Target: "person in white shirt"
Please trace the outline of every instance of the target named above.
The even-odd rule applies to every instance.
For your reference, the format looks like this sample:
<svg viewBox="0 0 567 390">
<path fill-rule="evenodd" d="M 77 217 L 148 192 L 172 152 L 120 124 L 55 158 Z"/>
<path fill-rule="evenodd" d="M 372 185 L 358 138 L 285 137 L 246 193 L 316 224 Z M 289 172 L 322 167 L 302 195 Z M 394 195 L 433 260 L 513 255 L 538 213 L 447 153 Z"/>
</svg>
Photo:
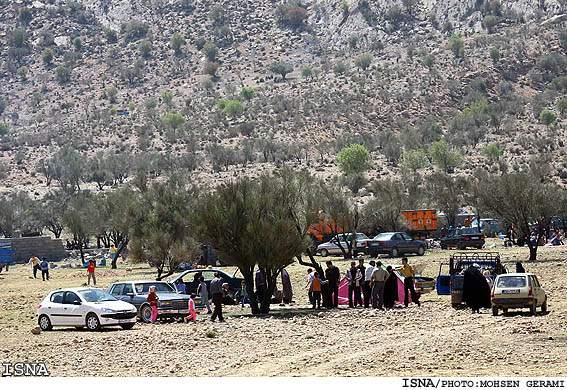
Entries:
<svg viewBox="0 0 567 390">
<path fill-rule="evenodd" d="M 375 264 L 375 260 L 374 262 L 373 260 L 369 262 L 369 266 L 365 268 L 364 282 L 363 286 L 364 306 L 365 308 L 369 308 L 371 299 L 371 277 L 374 270 Z"/>
<path fill-rule="evenodd" d="M 377 308 L 381 310 L 383 309 L 384 297 L 384 289 L 386 280 L 389 278 L 389 272 L 382 268 L 382 262 L 378 261 L 374 270 L 371 277 L 372 291 L 372 307 L 376 309 Z"/>
<path fill-rule="evenodd" d="M 312 306 L 313 304 L 313 295 L 310 287 L 315 276 L 315 273 L 310 267 L 307 271 L 308 276 L 307 281 L 305 288 L 309 288 L 308 293 L 309 301 Z"/>
<path fill-rule="evenodd" d="M 349 307 L 353 308 L 360 304 L 362 307 L 361 292 L 361 283 L 360 283 L 363 278 L 363 276 L 359 268 L 357 268 L 355 262 L 351 262 L 351 267 L 346 272 L 346 276 L 345 276 L 348 281 L 348 295 Z M 353 298 L 353 293 L 354 295 L 354 301 Z"/>
</svg>

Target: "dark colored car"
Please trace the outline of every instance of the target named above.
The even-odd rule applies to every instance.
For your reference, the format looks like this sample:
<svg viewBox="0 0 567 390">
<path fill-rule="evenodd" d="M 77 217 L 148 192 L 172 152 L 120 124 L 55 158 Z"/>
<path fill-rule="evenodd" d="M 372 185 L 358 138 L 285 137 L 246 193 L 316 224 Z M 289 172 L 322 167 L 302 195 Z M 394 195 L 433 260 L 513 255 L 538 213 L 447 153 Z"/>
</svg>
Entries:
<svg viewBox="0 0 567 390">
<path fill-rule="evenodd" d="M 218 272 L 221 276 L 223 283 L 229 283 L 229 290 L 227 295 L 234 300 L 238 301 L 240 294 L 241 284 L 244 279 L 235 276 L 238 271 L 237 268 L 231 276 L 225 271 L 213 268 L 207 268 L 205 269 L 193 269 L 184 271 L 172 279 L 168 281 L 172 286 L 177 286 L 180 279 L 184 281 L 186 291 L 185 294 L 197 294 L 197 290 L 199 283 L 196 278 L 203 276 L 209 292 L 209 298 L 210 296 L 210 281 L 214 278 L 214 274 Z M 224 304 L 231 304 L 228 300 L 224 300 Z"/>
<path fill-rule="evenodd" d="M 477 228 L 457 228 L 453 230 L 446 236 L 441 238 L 440 243 L 442 249 L 455 248 L 461 250 L 470 247 L 478 249 L 482 249 L 485 243 L 484 236 Z"/>
<path fill-rule="evenodd" d="M 421 256 L 424 255 L 427 246 L 424 240 L 415 240 L 408 234 L 404 232 L 391 232 L 389 233 L 380 233 L 372 239 L 367 241 L 367 245 L 364 250 L 366 254 L 375 257 L 379 254 L 387 254 L 393 257 L 409 253 L 414 253 Z"/>
<path fill-rule="evenodd" d="M 171 317 L 181 317 L 189 315 L 188 306 L 189 296 L 178 294 L 173 287 L 169 283 L 160 281 L 128 281 L 114 283 L 108 287 L 108 291 L 112 296 L 122 301 L 128 302 L 135 306 L 138 311 L 138 316 L 143 322 L 151 322 L 151 310 L 147 298 L 150 286 L 155 286 L 159 300 L 158 313 L 158 318 Z M 195 299 L 195 306 L 203 307 L 202 303 L 199 299 Z"/>
</svg>

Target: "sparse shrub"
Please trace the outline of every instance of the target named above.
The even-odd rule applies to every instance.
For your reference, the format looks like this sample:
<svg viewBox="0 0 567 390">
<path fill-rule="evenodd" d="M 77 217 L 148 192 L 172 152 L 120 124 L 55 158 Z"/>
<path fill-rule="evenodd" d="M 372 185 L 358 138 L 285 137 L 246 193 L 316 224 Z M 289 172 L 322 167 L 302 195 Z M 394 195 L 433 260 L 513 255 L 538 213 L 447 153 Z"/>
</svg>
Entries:
<svg viewBox="0 0 567 390">
<path fill-rule="evenodd" d="M 567 50 L 567 31 L 561 31 L 558 33 L 558 37 L 559 43 L 563 50 Z"/>
<path fill-rule="evenodd" d="M 269 66 L 269 70 L 273 73 L 281 75 L 282 79 L 285 80 L 287 74 L 291 73 L 293 70 L 293 65 L 279 61 L 275 61 Z"/>
<path fill-rule="evenodd" d="M 175 130 L 176 129 L 180 127 L 184 122 L 185 124 L 185 118 L 181 115 L 180 114 L 171 112 L 167 114 L 162 118 L 162 122 L 167 126 Z"/>
<path fill-rule="evenodd" d="M 552 80 L 552 86 L 555 90 L 562 91 L 567 91 L 567 76 L 558 76 Z"/>
<path fill-rule="evenodd" d="M 218 55 L 219 49 L 215 44 L 211 42 L 207 42 L 203 47 L 203 52 L 208 60 L 208 61 L 212 62 L 216 61 Z"/>
<path fill-rule="evenodd" d="M 214 62 L 208 61 L 210 62 L 205 63 L 204 68 L 204 73 L 209 75 L 213 77 L 216 77 L 216 73 L 219 67 L 219 63 L 218 62 Z"/>
<path fill-rule="evenodd" d="M 114 86 L 110 87 L 105 90 L 105 96 L 109 101 L 112 104 L 116 102 L 117 90 Z"/>
<path fill-rule="evenodd" d="M 452 173 L 456 167 L 460 165 L 462 158 L 460 152 L 451 149 L 444 139 L 440 141 L 432 143 L 430 149 L 430 154 L 432 158 L 434 164 L 443 170 L 448 173 Z"/>
<path fill-rule="evenodd" d="M 28 24 L 32 19 L 33 18 L 32 13 L 30 9 L 26 7 L 23 7 L 18 10 L 18 20 L 23 23 L 26 24 Z"/>
<path fill-rule="evenodd" d="M 54 58 L 54 52 L 52 49 L 48 48 L 47 48 L 43 51 L 42 55 L 42 59 L 44 64 L 48 66 L 50 66 L 51 65 Z"/>
<path fill-rule="evenodd" d="M 29 72 L 29 68 L 26 66 L 22 66 L 18 68 L 17 72 L 18 74 L 24 81 L 28 79 L 27 78 Z"/>
<path fill-rule="evenodd" d="M 542 123 L 548 127 L 552 124 L 554 124 L 557 120 L 556 114 L 549 110 L 542 110 L 539 115 L 539 119 L 541 123 Z"/>
<path fill-rule="evenodd" d="M 298 28 L 303 26 L 305 21 L 307 18 L 307 11 L 305 7 L 298 1 L 288 1 L 287 3 L 278 5 L 276 9 L 276 16 L 279 23 L 289 26 L 293 28 Z"/>
<path fill-rule="evenodd" d="M 131 20 L 125 25 L 123 25 L 124 39 L 128 42 L 134 41 L 142 38 L 146 37 L 149 30 L 149 24 L 145 23 L 138 20 Z"/>
<path fill-rule="evenodd" d="M 0 136 L 4 136 L 8 134 L 8 125 L 4 123 L 0 123 Z"/>
<path fill-rule="evenodd" d="M 502 153 L 498 145 L 499 144 L 488 144 L 490 145 L 486 145 L 483 149 L 483 154 L 493 163 L 497 161 L 501 155 Z"/>
<path fill-rule="evenodd" d="M 311 66 L 304 66 L 301 70 L 302 77 L 305 78 L 312 78 L 313 74 L 313 70 Z"/>
<path fill-rule="evenodd" d="M 537 58 L 536 63 L 536 68 L 542 71 L 544 80 L 549 81 L 558 75 L 562 74 L 567 67 L 567 62 L 566 57 L 557 53 L 553 53 L 548 55 L 543 55 Z"/>
<path fill-rule="evenodd" d="M 494 47 L 493 46 L 490 50 L 490 56 L 494 64 L 495 63 L 500 59 L 500 52 L 498 48 Z"/>
<path fill-rule="evenodd" d="M 203 79 L 202 84 L 203 88 L 209 91 L 210 89 L 211 91 L 214 87 L 214 83 L 212 79 L 209 78 L 204 80 Z"/>
<path fill-rule="evenodd" d="M 106 39 L 108 43 L 113 43 L 117 42 L 118 38 L 117 32 L 115 30 L 108 28 L 104 30 L 105 36 Z"/>
<path fill-rule="evenodd" d="M 138 50 L 140 54 L 143 58 L 147 58 L 151 57 L 151 52 L 153 47 L 152 43 L 148 40 L 142 40 L 138 45 Z"/>
<path fill-rule="evenodd" d="M 216 5 L 211 8 L 211 9 L 208 15 L 209 19 L 215 24 L 221 24 L 224 22 L 225 18 L 225 9 L 220 5 Z"/>
<path fill-rule="evenodd" d="M 70 80 L 71 72 L 67 67 L 63 66 L 58 66 L 56 69 L 56 77 L 59 82 L 63 84 L 64 83 L 68 82 Z"/>
<path fill-rule="evenodd" d="M 171 106 L 172 105 L 173 97 L 173 93 L 169 91 L 163 91 L 161 94 L 161 96 L 164 102 L 167 106 Z"/>
<path fill-rule="evenodd" d="M 203 48 L 206 43 L 207 42 L 205 38 L 201 37 L 199 37 L 194 40 L 194 43 L 197 49 L 200 50 Z"/>
<path fill-rule="evenodd" d="M 359 56 L 355 59 L 355 65 L 364 71 L 369 67 L 373 59 L 372 55 L 368 53 L 366 53 Z"/>
<path fill-rule="evenodd" d="M 226 115 L 233 118 L 239 117 L 244 113 L 245 107 L 243 103 L 237 100 L 226 99 L 222 99 L 216 106 Z"/>
<path fill-rule="evenodd" d="M 339 62 L 335 63 L 333 70 L 336 75 L 345 74 L 348 72 L 348 64 L 344 63 L 346 62 L 338 61 Z"/>
<path fill-rule="evenodd" d="M 560 115 L 565 116 L 566 113 L 567 115 L 567 98 L 561 98 L 557 103 L 557 110 L 562 114 Z"/>
<path fill-rule="evenodd" d="M 254 97 L 256 93 L 253 87 L 243 87 L 240 93 L 240 96 L 246 100 L 249 101 Z"/>
<path fill-rule="evenodd" d="M 487 15 L 489 16 L 485 16 L 482 22 L 482 27 L 486 29 L 489 33 L 492 33 L 494 29 L 497 25 L 499 23 L 499 19 L 497 16 L 493 15 Z"/>
<path fill-rule="evenodd" d="M 396 4 L 393 5 L 393 6 L 388 9 L 384 16 L 386 20 L 390 22 L 395 29 L 399 28 L 400 24 L 405 20 L 406 16 L 404 12 L 400 6 Z"/>
<path fill-rule="evenodd" d="M 348 44 L 351 49 L 355 49 L 358 44 L 359 40 L 359 37 L 356 35 L 351 35 L 348 39 Z"/>
<path fill-rule="evenodd" d="M 453 53 L 456 59 L 457 58 L 464 58 L 465 53 L 464 52 L 464 41 L 457 35 L 453 34 L 450 38 L 448 47 Z"/>
<path fill-rule="evenodd" d="M 81 50 L 83 45 L 82 46 L 82 41 L 80 37 L 75 37 L 72 42 L 73 46 L 77 52 Z"/>
<path fill-rule="evenodd" d="M 170 43 L 171 46 L 174 50 L 176 54 L 179 54 L 181 50 L 181 47 L 185 45 L 186 44 L 186 40 L 185 39 L 182 35 L 178 33 L 174 33 L 171 38 Z"/>
<path fill-rule="evenodd" d="M 22 28 L 15 28 L 9 35 L 9 42 L 11 47 L 18 48 L 23 48 L 27 43 L 28 36 L 26 30 Z"/>
<path fill-rule="evenodd" d="M 426 66 L 430 71 L 433 67 L 435 62 L 435 56 L 432 54 L 428 54 L 428 55 L 424 57 L 422 62 L 424 66 Z"/>
</svg>

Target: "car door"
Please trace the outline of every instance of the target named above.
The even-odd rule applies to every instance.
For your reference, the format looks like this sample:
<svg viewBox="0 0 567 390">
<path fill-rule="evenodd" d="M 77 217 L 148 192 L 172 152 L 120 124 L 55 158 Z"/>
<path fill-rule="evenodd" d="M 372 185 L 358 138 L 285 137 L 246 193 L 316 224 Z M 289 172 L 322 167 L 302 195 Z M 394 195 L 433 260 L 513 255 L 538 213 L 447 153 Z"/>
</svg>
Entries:
<svg viewBox="0 0 567 390">
<path fill-rule="evenodd" d="M 123 283 L 116 283 L 109 289 L 109 293 L 116 298 L 120 300 L 124 300 L 122 298 L 122 292 L 124 285 Z"/>
<path fill-rule="evenodd" d="M 392 246 L 397 248 L 399 253 L 403 253 L 404 251 L 404 246 L 405 242 L 404 242 L 403 238 L 399 232 L 392 237 Z"/>
<path fill-rule="evenodd" d="M 84 325 L 83 316 L 83 308 L 82 302 L 78 295 L 71 291 L 66 291 L 63 300 L 63 311 L 62 320 L 65 325 Z"/>
<path fill-rule="evenodd" d="M 414 243 L 414 241 L 412 237 L 408 234 L 402 231 L 401 236 L 403 241 L 402 245 L 403 247 L 402 251 L 405 253 L 417 251 L 417 247 Z"/>
<path fill-rule="evenodd" d="M 134 304 L 135 299 L 135 295 L 133 287 L 134 286 L 130 283 L 125 283 L 123 286 L 121 293 L 121 297 L 120 299 L 131 304 Z"/>
<path fill-rule="evenodd" d="M 58 291 L 51 294 L 50 301 L 47 307 L 49 316 L 51 321 L 52 325 L 60 325 L 64 324 L 63 317 L 63 305 L 64 291 Z"/>
<path fill-rule="evenodd" d="M 545 299 L 545 295 L 541 286 L 539 283 L 539 281 L 535 275 L 533 276 L 532 277 L 532 285 L 534 290 L 534 294 L 536 298 L 537 302 L 538 305 L 542 304 Z"/>
</svg>

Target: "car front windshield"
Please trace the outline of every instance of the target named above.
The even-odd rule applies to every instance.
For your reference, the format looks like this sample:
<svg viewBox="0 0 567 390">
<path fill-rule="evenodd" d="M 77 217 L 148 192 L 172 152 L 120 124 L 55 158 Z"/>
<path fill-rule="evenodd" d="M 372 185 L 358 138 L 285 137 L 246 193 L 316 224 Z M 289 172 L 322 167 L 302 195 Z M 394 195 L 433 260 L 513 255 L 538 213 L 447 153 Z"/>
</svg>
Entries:
<svg viewBox="0 0 567 390">
<path fill-rule="evenodd" d="M 116 298 L 104 291 L 99 289 L 88 289 L 84 290 L 80 290 L 78 291 L 81 296 L 88 302 L 114 301 L 117 300 Z"/>
<path fill-rule="evenodd" d="M 526 285 L 526 278 L 523 276 L 507 276 L 503 277 L 500 277 L 498 280 L 497 287 L 502 288 L 516 288 L 525 287 Z"/>
<path fill-rule="evenodd" d="M 374 239 L 375 240 L 384 241 L 391 240 L 394 234 L 395 233 L 380 233 L 382 234 L 378 234 Z"/>
<path fill-rule="evenodd" d="M 148 293 L 151 286 L 155 286 L 156 288 L 156 292 L 175 292 L 175 291 L 169 284 L 161 282 L 149 282 L 147 283 L 136 283 L 135 286 L 136 292 L 139 294 L 143 294 Z"/>
</svg>

